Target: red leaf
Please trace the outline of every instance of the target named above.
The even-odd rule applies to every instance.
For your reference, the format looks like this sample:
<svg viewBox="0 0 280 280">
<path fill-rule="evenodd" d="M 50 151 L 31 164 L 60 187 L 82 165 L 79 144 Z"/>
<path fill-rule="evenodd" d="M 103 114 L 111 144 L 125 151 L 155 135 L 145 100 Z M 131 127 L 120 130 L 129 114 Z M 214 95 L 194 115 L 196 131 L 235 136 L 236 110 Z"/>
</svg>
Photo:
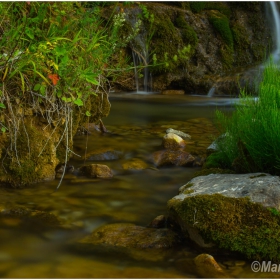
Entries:
<svg viewBox="0 0 280 280">
<path fill-rule="evenodd" d="M 60 80 L 59 76 L 56 74 L 49 74 L 48 76 L 49 80 L 50 78 L 54 86 L 55 85 L 56 85 L 58 81 L 59 80 Z"/>
</svg>

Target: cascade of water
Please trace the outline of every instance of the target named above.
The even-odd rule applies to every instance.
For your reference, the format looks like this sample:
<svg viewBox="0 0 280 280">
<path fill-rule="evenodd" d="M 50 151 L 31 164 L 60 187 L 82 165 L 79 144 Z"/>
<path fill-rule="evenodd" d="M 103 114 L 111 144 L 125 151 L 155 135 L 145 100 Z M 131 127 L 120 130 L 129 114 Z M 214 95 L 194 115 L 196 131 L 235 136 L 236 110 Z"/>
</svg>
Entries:
<svg viewBox="0 0 280 280">
<path fill-rule="evenodd" d="M 215 92 L 215 88 L 213 85 L 210 90 L 208 92 L 207 97 L 213 97 L 213 96 Z"/>
<path fill-rule="evenodd" d="M 274 62 L 278 62 L 280 58 L 280 18 L 276 3 L 272 1 L 271 0 L 268 4 L 271 11 L 273 22 L 274 35 L 273 37 L 275 45 L 275 50 L 273 51 L 272 55 Z"/>
<path fill-rule="evenodd" d="M 149 52 L 146 40 L 148 35 L 143 24 L 139 20 L 139 12 L 135 12 L 126 17 L 127 22 L 130 24 L 133 30 L 138 30 L 136 35 L 133 39 L 131 43 L 132 55 L 134 66 L 135 81 L 136 89 L 137 93 L 147 93 L 152 91 L 152 83 L 151 74 L 148 67 L 149 61 Z"/>
<path fill-rule="evenodd" d="M 134 66 L 135 80 L 136 87 L 137 93 L 146 93 L 152 91 L 152 75 L 150 72 L 148 67 L 149 59 L 148 51 L 146 50 L 145 43 L 144 45 L 142 41 L 140 45 L 139 43 L 138 46 L 144 46 L 139 52 L 132 49 L 132 54 Z M 138 72 L 138 67 L 143 67 L 139 74 Z"/>
</svg>

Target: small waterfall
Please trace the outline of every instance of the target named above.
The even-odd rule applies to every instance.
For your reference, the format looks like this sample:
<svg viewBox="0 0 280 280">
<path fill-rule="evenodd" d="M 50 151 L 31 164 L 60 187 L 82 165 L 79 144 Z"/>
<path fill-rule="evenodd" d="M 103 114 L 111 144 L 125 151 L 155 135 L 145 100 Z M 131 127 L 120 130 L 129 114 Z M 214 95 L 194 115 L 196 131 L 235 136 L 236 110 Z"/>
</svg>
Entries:
<svg viewBox="0 0 280 280">
<path fill-rule="evenodd" d="M 148 51 L 144 48 L 139 51 L 132 48 L 132 54 L 134 66 L 135 80 L 136 87 L 137 93 L 147 93 L 152 91 L 152 75 L 149 70 L 148 66 L 149 62 L 149 56 Z M 140 73 L 138 69 L 141 67 L 142 68 Z M 144 45 L 144 46 L 146 45 L 142 44 L 139 46 Z"/>
<path fill-rule="evenodd" d="M 137 93 L 143 93 L 143 94 L 147 93 L 152 92 L 152 75 L 150 71 L 148 66 L 150 61 L 149 56 L 149 48 L 147 40 L 148 35 L 145 29 L 143 24 L 139 18 L 139 13 L 141 13 L 140 9 L 136 9 L 126 16 L 126 21 L 129 23 L 133 30 L 137 30 L 137 34 L 130 43 L 131 48 L 132 52 L 132 56 L 134 65 L 135 83 Z"/>
<path fill-rule="evenodd" d="M 273 51 L 272 55 L 274 62 L 279 62 L 280 56 L 280 18 L 277 6 L 275 2 L 272 1 L 268 2 L 268 3 L 272 16 L 273 21 L 272 24 L 273 29 L 274 33 L 273 39 L 274 39 L 275 46 L 275 50 Z"/>
<path fill-rule="evenodd" d="M 207 97 L 213 97 L 213 96 L 215 92 L 215 88 L 213 85 L 210 90 L 208 92 Z"/>
<path fill-rule="evenodd" d="M 144 50 L 141 51 L 141 53 L 137 51 L 133 50 L 132 49 L 132 54 L 134 66 L 135 80 L 136 87 L 137 93 L 147 93 L 151 91 L 152 91 L 152 76 L 150 72 L 149 71 L 148 65 L 149 59 L 148 52 Z M 138 67 L 143 67 L 139 73 Z"/>
</svg>

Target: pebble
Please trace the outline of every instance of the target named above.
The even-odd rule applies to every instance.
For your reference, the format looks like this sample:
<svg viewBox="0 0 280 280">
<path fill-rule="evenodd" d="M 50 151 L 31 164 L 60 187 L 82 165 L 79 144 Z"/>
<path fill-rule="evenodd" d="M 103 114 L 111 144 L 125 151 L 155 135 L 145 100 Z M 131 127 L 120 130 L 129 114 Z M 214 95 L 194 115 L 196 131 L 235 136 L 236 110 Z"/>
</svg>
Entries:
<svg viewBox="0 0 280 280">
<path fill-rule="evenodd" d="M 181 131 L 172 129 L 173 128 L 168 128 L 166 131 L 167 135 L 168 133 L 172 133 L 175 134 L 183 138 L 184 139 L 191 139 L 191 136 L 188 134 Z"/>
</svg>

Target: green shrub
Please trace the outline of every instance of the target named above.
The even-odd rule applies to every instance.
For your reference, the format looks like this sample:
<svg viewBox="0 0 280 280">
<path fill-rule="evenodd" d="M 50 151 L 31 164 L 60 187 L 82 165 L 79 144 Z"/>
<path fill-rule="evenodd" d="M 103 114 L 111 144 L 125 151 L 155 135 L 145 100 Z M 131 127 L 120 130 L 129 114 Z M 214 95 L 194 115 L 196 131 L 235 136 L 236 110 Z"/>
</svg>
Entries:
<svg viewBox="0 0 280 280">
<path fill-rule="evenodd" d="M 220 151 L 221 160 L 230 162 L 236 170 L 244 172 L 265 172 L 273 174 L 280 174 L 280 153 L 279 149 L 280 145 L 280 95 L 279 91 L 280 85 L 280 70 L 271 62 L 264 70 L 262 76 L 262 80 L 258 87 L 259 97 L 257 100 L 253 98 L 243 90 L 241 94 L 240 104 L 236 105 L 236 110 L 230 118 L 216 110 L 217 122 L 218 127 L 222 134 L 226 132 L 228 136 L 223 138 L 218 144 Z"/>
<path fill-rule="evenodd" d="M 112 24 L 104 27 L 97 4 L 88 9 L 78 2 L 34 2 L 0 2 L 0 11 L 2 16 L 1 25 L 0 46 L 1 50 L 0 57 L 0 120 L 1 138 L 6 134 L 5 149 L 1 151 L 5 156 L 2 160 L 2 166 L 12 177 L 12 181 L 27 183 L 34 181 L 33 174 L 43 166 L 38 163 L 44 156 L 48 157 L 47 146 L 53 136 L 52 141 L 57 141 L 56 149 L 57 155 L 60 149 L 64 150 L 64 157 L 58 159 L 66 163 L 70 154 L 73 136 L 78 125 L 87 121 L 99 120 L 103 116 L 107 115 L 109 110 L 103 115 L 103 96 L 106 92 L 106 85 L 110 67 L 110 59 L 119 47 L 119 31 L 123 22 L 122 13 L 112 17 Z M 29 115 L 35 115 L 45 120 L 46 125 L 42 130 L 51 129 L 52 133 L 41 150 L 37 150 L 37 142 L 25 125 Z M 59 139 L 55 140 L 54 134 L 59 133 Z M 102 102 L 99 102 L 99 96 L 102 96 Z"/>
</svg>

